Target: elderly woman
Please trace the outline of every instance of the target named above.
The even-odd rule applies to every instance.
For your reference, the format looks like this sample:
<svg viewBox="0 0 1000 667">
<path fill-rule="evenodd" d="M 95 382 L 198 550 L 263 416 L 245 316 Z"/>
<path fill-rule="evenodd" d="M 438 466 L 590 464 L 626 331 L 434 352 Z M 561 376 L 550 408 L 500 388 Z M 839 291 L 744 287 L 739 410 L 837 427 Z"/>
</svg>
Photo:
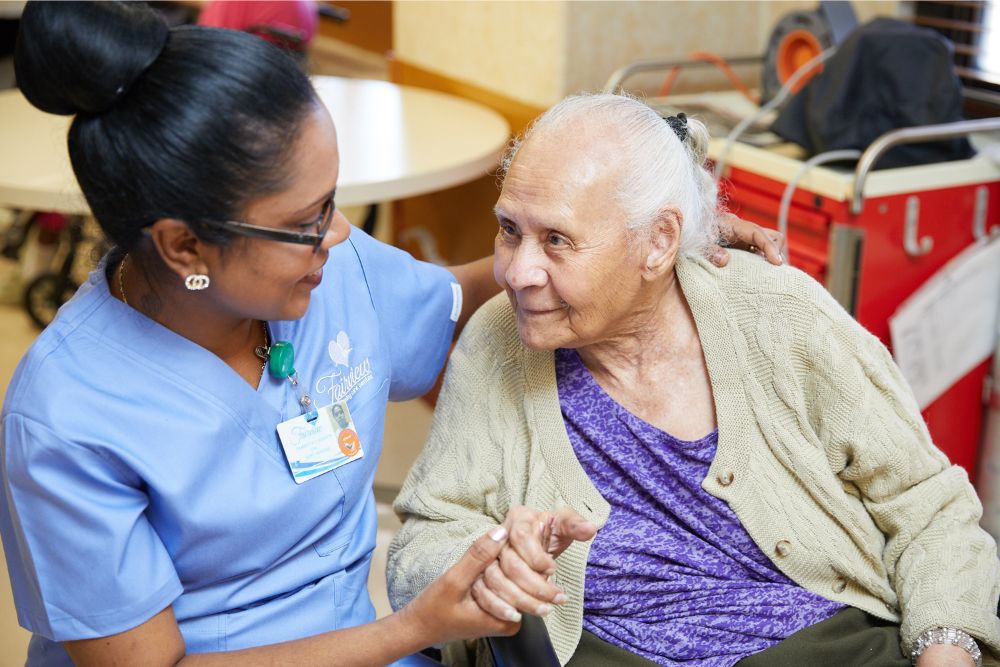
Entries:
<svg viewBox="0 0 1000 667">
<path fill-rule="evenodd" d="M 726 270 L 715 269 L 703 256 L 717 222 L 716 191 L 702 166 L 707 139 L 703 124 L 677 117 L 666 123 L 644 105 L 619 95 L 570 97 L 546 113 L 512 151 L 496 212 L 499 221 L 494 274 L 507 291 L 477 312 L 453 354 L 428 445 L 414 466 L 395 505 L 406 523 L 390 549 L 390 593 L 395 606 L 405 604 L 491 526 L 505 524 L 512 538 L 473 589 L 478 605 L 498 618 L 517 619 L 520 611 L 541 614 L 563 665 L 906 665 L 994 665 L 1000 641 L 996 609 L 1000 579 L 995 543 L 977 524 L 981 507 L 965 474 L 935 448 L 889 352 L 804 273 L 737 252 Z"/>
</svg>

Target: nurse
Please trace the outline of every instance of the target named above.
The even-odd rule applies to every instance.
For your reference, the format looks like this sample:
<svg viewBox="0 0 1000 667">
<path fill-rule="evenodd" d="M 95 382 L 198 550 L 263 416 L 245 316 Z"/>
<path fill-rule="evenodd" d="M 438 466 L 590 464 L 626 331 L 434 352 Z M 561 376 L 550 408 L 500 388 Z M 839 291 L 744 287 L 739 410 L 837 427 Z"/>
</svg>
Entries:
<svg viewBox="0 0 1000 667">
<path fill-rule="evenodd" d="M 336 208 L 337 134 L 328 114 L 293 60 L 249 34 L 203 28 L 167 29 L 151 11 L 124 3 L 29 3 L 23 16 L 16 61 L 18 82 L 27 98 L 42 111 L 75 115 L 67 141 L 73 168 L 92 211 L 115 248 L 27 353 L 8 389 L 2 431 L 0 526 L 20 623 L 32 632 L 27 665 L 188 664 L 420 664 L 415 650 L 459 638 L 512 633 L 517 626 L 480 613 L 469 589 L 506 540 L 503 530 L 484 535 L 453 568 L 402 611 L 377 621 L 365 587 L 377 530 L 372 480 L 381 449 L 386 402 L 419 396 L 430 387 L 442 366 L 456 327 L 496 289 L 488 260 L 448 270 L 425 264 L 352 228 Z M 777 250 L 757 227 L 743 224 L 736 232 L 777 257 Z"/>
</svg>

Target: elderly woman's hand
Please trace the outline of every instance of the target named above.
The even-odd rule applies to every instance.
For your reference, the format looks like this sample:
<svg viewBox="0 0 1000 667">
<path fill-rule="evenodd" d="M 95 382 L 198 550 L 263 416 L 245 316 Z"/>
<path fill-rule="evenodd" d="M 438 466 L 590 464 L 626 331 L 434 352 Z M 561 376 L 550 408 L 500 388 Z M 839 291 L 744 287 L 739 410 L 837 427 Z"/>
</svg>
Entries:
<svg viewBox="0 0 1000 667">
<path fill-rule="evenodd" d="M 544 616 L 551 610 L 551 604 L 562 604 L 566 598 L 562 591 L 548 580 L 556 568 L 555 560 L 574 540 L 587 541 L 596 534 L 596 527 L 567 506 L 554 513 L 538 512 L 526 507 L 515 507 L 507 514 L 504 524 L 511 536 L 496 562 L 490 565 L 472 588 L 473 597 L 483 610 L 502 620 L 513 621 L 520 620 L 520 612 Z"/>
<path fill-rule="evenodd" d="M 494 563 L 503 548 L 507 548 L 508 532 L 502 527 L 498 527 L 474 542 L 460 560 L 425 589 L 398 613 L 418 634 L 420 644 L 427 645 L 478 637 L 513 635 L 519 628 L 518 619 L 500 617 L 485 610 L 476 600 L 471 588 L 481 579 L 481 574 L 488 565 Z"/>
<path fill-rule="evenodd" d="M 754 223 L 742 219 L 730 213 L 725 213 L 720 220 L 720 234 L 723 240 L 731 247 L 748 251 L 763 255 L 771 264 L 781 265 L 787 250 L 784 236 L 775 230 L 764 228 Z M 714 252 L 710 257 L 712 263 L 720 267 L 725 266 L 729 260 L 728 250 L 717 245 Z"/>
</svg>

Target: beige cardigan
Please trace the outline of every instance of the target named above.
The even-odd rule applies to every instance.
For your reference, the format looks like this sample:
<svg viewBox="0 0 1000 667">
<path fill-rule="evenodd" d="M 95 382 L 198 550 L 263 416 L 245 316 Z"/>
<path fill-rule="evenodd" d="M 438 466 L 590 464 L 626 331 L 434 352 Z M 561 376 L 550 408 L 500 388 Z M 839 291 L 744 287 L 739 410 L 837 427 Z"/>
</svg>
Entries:
<svg viewBox="0 0 1000 667">
<path fill-rule="evenodd" d="M 773 267 L 754 255 L 733 252 L 729 266 L 721 270 L 700 259 L 681 259 L 675 270 L 698 327 L 710 376 L 718 420 L 718 447 L 702 488 L 729 504 L 757 545 L 791 580 L 818 594 L 901 624 L 904 652 L 921 631 L 937 626 L 962 628 L 980 641 L 986 664 L 1000 664 L 1000 622 L 996 615 L 1000 578 L 995 542 L 977 525 L 982 509 L 964 470 L 950 464 L 931 441 L 911 393 L 885 347 L 846 313 L 819 284 L 791 267 Z M 562 420 L 551 352 L 533 352 L 520 345 L 508 297 L 499 294 L 475 314 L 452 355 L 427 445 L 410 472 L 394 507 L 406 523 L 389 548 L 389 596 L 396 609 L 409 601 L 517 504 L 549 511 L 567 504 L 601 527 L 610 509 L 576 459 Z M 569 602 L 551 612 L 545 623 L 562 664 L 571 657 L 580 639 L 585 570 L 590 543 L 575 543 L 559 559 L 554 581 L 565 590 Z"/>
</svg>

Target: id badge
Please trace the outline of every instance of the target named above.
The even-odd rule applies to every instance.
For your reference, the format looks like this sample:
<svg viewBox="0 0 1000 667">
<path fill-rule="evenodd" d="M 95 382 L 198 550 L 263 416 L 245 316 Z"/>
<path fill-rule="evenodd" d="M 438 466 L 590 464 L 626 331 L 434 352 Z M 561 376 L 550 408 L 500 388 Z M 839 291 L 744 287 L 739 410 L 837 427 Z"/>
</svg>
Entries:
<svg viewBox="0 0 1000 667">
<path fill-rule="evenodd" d="M 342 401 L 277 424 L 277 431 L 291 472 L 296 483 L 300 484 L 364 456 L 361 443 L 346 402 Z"/>
</svg>

